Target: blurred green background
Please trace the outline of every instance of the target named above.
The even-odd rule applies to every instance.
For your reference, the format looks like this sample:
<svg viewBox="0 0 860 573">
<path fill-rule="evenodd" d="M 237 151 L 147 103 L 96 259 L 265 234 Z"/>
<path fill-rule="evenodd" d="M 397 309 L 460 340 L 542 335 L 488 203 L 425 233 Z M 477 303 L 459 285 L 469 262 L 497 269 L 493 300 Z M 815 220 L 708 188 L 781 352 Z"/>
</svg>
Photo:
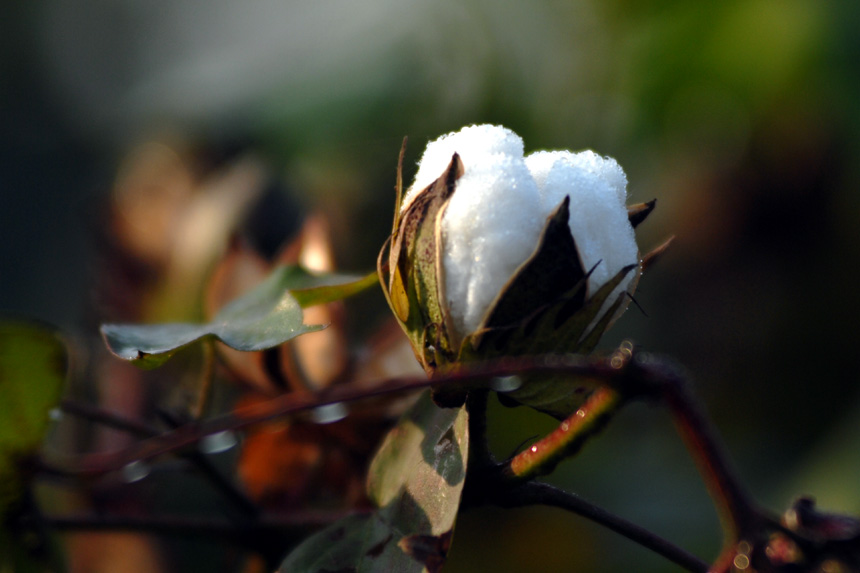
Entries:
<svg viewBox="0 0 860 573">
<path fill-rule="evenodd" d="M 160 0 L 96 1 L 0 2 L 0 310 L 43 319 L 88 337 L 101 317 L 92 300 L 95 243 L 103 207 L 123 157 L 136 143 L 164 135 L 207 149 L 213 158 L 252 152 L 263 158 L 293 219 L 273 209 L 259 225 L 293 231 L 297 212 L 322 207 L 334 222 L 337 257 L 344 270 L 369 270 L 388 229 L 392 207 L 394 171 L 401 137 L 410 136 L 406 175 L 410 177 L 425 142 L 468 123 L 501 123 L 523 136 L 527 151 L 544 148 L 591 149 L 615 157 L 627 172 L 632 202 L 658 198 L 657 210 L 638 232 L 643 251 L 676 234 L 672 250 L 640 283 L 637 300 L 647 314 L 631 308 L 603 342 L 607 348 L 625 338 L 684 363 L 734 456 L 740 473 L 763 502 L 780 512 L 799 493 L 812 493 L 822 507 L 860 514 L 860 407 L 857 370 L 860 234 L 860 4 L 843 0 L 727 0 L 718 3 L 669 1 L 349 0 L 298 1 Z M 578 458 L 563 465 L 551 479 L 710 559 L 719 548 L 718 524 L 703 487 L 662 409 L 633 405 Z M 447 571 L 672 571 L 662 559 L 574 516 L 550 509 L 478 511 L 462 516 Z M 550 428 L 550 423 L 524 411 L 494 408 L 491 420 L 497 452 L 506 456 L 525 438 Z M 366 304 L 383 313 L 382 296 Z"/>
</svg>

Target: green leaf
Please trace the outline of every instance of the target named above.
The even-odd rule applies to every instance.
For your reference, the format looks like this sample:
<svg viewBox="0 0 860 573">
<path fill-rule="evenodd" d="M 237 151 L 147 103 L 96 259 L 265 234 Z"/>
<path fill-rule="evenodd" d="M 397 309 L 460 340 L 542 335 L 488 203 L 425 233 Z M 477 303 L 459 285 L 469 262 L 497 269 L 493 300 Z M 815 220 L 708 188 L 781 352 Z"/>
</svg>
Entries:
<svg viewBox="0 0 860 573">
<path fill-rule="evenodd" d="M 450 529 L 453 525 L 458 503 L 450 503 L 451 496 L 458 498 L 465 478 L 468 441 L 467 415 L 464 408 L 439 409 L 425 394 L 388 434 L 371 464 L 368 476 L 368 492 L 370 497 L 379 508 L 389 506 L 405 494 L 411 495 L 418 505 L 426 509 L 434 532 L 438 534 Z M 445 499 L 449 499 L 448 503 L 441 503 Z"/>
<path fill-rule="evenodd" d="M 294 573 L 332 571 L 345 571 L 364 573 L 439 571 L 447 554 L 465 480 L 468 448 L 468 427 L 466 409 L 441 409 L 435 406 L 426 393 L 389 434 L 372 462 L 368 477 L 368 494 L 379 509 L 370 515 L 348 517 L 308 538 L 283 561 L 280 571 Z"/>
<path fill-rule="evenodd" d="M 378 284 L 377 272 L 372 272 L 364 276 L 337 274 L 332 273 L 320 275 L 314 274 L 299 266 L 287 266 L 276 269 L 276 273 L 280 271 L 284 273 L 283 281 L 302 308 L 333 302 L 352 296 Z"/>
<path fill-rule="evenodd" d="M 357 293 L 376 283 L 375 274 L 360 277 L 341 275 L 315 275 L 297 266 L 283 266 L 275 269 L 266 280 L 249 292 L 231 302 L 220 311 L 211 322 L 204 324 L 176 323 L 148 325 L 124 324 L 105 324 L 100 328 L 108 349 L 117 356 L 144 368 L 153 368 L 161 365 L 180 349 L 205 337 L 214 337 L 233 348 L 242 351 L 256 351 L 274 347 L 297 336 L 322 329 L 325 325 L 304 325 L 302 308 L 335 301 Z"/>
<path fill-rule="evenodd" d="M 68 355 L 65 343 L 53 329 L 33 323 L 3 320 L 0 324 L 0 571 L 42 571 L 45 567 L 27 553 L 26 532 L 19 531 L 14 525 L 18 520 L 12 517 L 27 506 L 25 502 L 29 472 L 26 462 L 36 454 L 50 426 L 50 411 L 58 406 L 68 371 Z"/>
<path fill-rule="evenodd" d="M 0 516 L 19 494 L 21 485 L 18 464 L 21 459 L 36 453 L 50 424 L 49 412 L 59 404 L 68 368 L 68 356 L 65 344 L 56 332 L 44 326 L 26 322 L 6 321 L 0 323 Z"/>
</svg>

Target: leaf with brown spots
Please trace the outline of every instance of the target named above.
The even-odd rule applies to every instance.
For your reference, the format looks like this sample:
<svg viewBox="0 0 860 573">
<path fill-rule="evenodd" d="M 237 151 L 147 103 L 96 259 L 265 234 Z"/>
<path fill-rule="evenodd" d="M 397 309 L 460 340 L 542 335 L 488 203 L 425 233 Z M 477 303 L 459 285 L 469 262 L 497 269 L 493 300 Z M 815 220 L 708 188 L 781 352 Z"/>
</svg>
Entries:
<svg viewBox="0 0 860 573">
<path fill-rule="evenodd" d="M 319 573 L 323 571 L 354 571 L 358 573 L 379 573 L 395 571 L 406 573 L 433 573 L 439 571 L 446 558 L 465 480 L 468 445 L 468 427 L 466 409 L 442 409 L 435 406 L 426 393 L 389 433 L 372 463 L 368 479 L 368 493 L 378 509 L 370 515 L 351 516 L 310 537 L 288 556 L 279 571 L 294 573 Z"/>
</svg>

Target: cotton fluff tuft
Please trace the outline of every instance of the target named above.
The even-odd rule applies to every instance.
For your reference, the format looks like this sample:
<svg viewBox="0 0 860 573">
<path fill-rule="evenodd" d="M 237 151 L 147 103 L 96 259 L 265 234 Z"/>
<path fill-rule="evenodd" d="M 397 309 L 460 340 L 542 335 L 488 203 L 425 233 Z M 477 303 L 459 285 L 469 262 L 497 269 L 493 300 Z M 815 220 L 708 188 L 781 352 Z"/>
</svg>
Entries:
<svg viewBox="0 0 860 573">
<path fill-rule="evenodd" d="M 591 295 L 625 266 L 639 263 L 638 252 L 634 231 L 628 220 L 626 205 L 626 177 L 622 169 L 614 159 L 600 156 L 591 151 L 572 153 L 567 150 L 531 153 L 525 161 L 540 190 L 542 208 L 545 213 L 551 213 L 563 200 L 565 196 L 570 196 L 570 228 L 580 254 L 581 261 L 586 271 L 592 270 L 587 295 Z M 608 300 L 610 304 L 623 291 L 628 289 L 636 274 L 631 272 L 612 293 Z"/>
<path fill-rule="evenodd" d="M 466 168 L 448 205 L 442 221 L 442 227 L 446 296 L 454 326 L 461 335 L 476 330 L 490 305 L 514 272 L 534 251 L 545 223 L 545 216 L 541 209 L 539 191 L 521 156 L 489 155 L 480 163 Z"/>
<path fill-rule="evenodd" d="M 419 167 L 413 183 L 402 200 L 401 213 L 409 205 L 416 195 L 437 179 L 449 165 L 455 152 L 459 154 L 466 172 L 485 161 L 488 156 L 500 154 L 522 159 L 524 151 L 523 141 L 516 133 L 504 127 L 484 124 L 464 127 L 459 131 L 446 134 L 428 144 L 419 163 Z"/>
<path fill-rule="evenodd" d="M 501 126 L 477 125 L 444 136 L 430 143 L 423 154 L 415 180 L 404 198 L 402 210 L 423 190 L 443 173 L 455 152 L 460 155 L 464 169 L 442 219 L 442 242 L 446 300 L 455 329 L 463 336 L 477 329 L 493 301 L 520 265 L 532 255 L 549 217 L 566 196 L 570 196 L 570 226 L 586 271 L 595 268 L 589 282 L 589 296 L 624 266 L 638 263 L 638 251 L 626 211 L 626 176 L 614 159 L 601 157 L 590 151 L 574 154 L 567 151 L 539 152 L 523 157 L 523 141 L 515 133 Z M 630 284 L 629 277 L 616 290 L 611 300 Z"/>
</svg>

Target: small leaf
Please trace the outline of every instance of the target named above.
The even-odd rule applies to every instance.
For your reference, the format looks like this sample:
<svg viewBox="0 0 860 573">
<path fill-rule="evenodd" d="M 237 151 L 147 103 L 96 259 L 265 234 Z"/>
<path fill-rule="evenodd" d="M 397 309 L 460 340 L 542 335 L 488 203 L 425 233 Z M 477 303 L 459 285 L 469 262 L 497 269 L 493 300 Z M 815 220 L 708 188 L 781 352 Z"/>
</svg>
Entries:
<svg viewBox="0 0 860 573">
<path fill-rule="evenodd" d="M 205 337 L 214 337 L 236 350 L 255 351 L 274 347 L 297 336 L 322 329 L 324 325 L 304 325 L 302 308 L 334 301 L 359 292 L 374 284 L 376 280 L 373 274 L 358 278 L 342 275 L 314 275 L 297 266 L 283 266 L 274 270 L 268 278 L 251 291 L 228 304 L 207 324 L 174 323 L 150 325 L 116 324 L 102 324 L 101 331 L 109 350 L 117 356 L 145 368 L 153 368 L 161 365 L 181 348 Z"/>
<path fill-rule="evenodd" d="M 182 348 L 212 333 L 208 330 L 208 325 L 197 325 L 181 323 L 144 325 L 128 324 L 103 324 L 100 329 L 108 350 L 121 359 L 129 361 L 142 368 L 150 369 L 160 366 Z"/>
<path fill-rule="evenodd" d="M 287 280 L 292 280 L 290 290 L 303 309 L 344 299 L 359 293 L 377 284 L 378 280 L 375 272 L 359 277 L 352 275 L 334 274 L 315 275 L 298 266 L 286 268 L 291 272 Z"/>
<path fill-rule="evenodd" d="M 441 409 L 436 407 L 426 393 L 389 433 L 371 465 L 368 478 L 368 489 L 371 500 L 380 508 L 370 515 L 352 516 L 338 522 L 305 540 L 281 565 L 280 571 L 294 573 L 329 571 L 347 571 L 359 573 L 382 573 L 393 571 L 408 573 L 438 572 L 446 558 L 465 480 L 468 446 L 468 427 L 465 409 Z"/>
</svg>

